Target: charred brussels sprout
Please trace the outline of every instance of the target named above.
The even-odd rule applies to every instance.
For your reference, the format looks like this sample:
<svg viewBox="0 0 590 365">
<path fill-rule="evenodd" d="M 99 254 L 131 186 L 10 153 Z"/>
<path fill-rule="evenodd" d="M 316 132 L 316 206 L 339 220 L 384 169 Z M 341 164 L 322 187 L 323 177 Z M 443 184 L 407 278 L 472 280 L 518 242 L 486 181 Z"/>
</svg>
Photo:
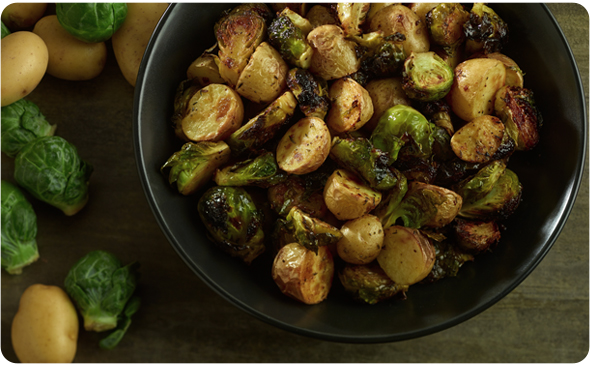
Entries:
<svg viewBox="0 0 590 365">
<path fill-rule="evenodd" d="M 262 212 L 258 210 L 251 196 L 241 187 L 217 186 L 209 189 L 203 194 L 198 203 L 198 213 L 210 236 L 216 245 L 231 256 L 236 257 L 249 264 L 265 250 Z"/>
<path fill-rule="evenodd" d="M 192 79 L 188 79 L 181 82 L 178 86 L 175 93 L 173 115 L 172 113 L 171 122 L 176 136 L 182 140 L 188 141 L 188 137 L 184 133 L 182 127 L 182 121 L 190 110 L 189 103 L 191 99 L 202 87 Z"/>
<path fill-rule="evenodd" d="M 356 300 L 370 304 L 374 304 L 393 297 L 399 294 L 403 298 L 409 287 L 408 285 L 401 285 L 397 284 L 391 280 L 377 263 L 373 263 L 364 265 L 357 265 L 347 264 L 338 272 L 338 276 L 345 290 Z"/>
<path fill-rule="evenodd" d="M 489 250 L 500 240 L 501 236 L 499 225 L 494 221 L 476 221 L 456 218 L 452 227 L 452 233 L 457 244 L 463 251 L 473 254 L 478 254 Z"/>
<path fill-rule="evenodd" d="M 330 107 L 329 91 L 327 81 L 315 76 L 308 71 L 300 68 L 292 68 L 287 75 L 287 85 L 297 100 L 300 109 L 306 117 L 317 117 L 323 120 Z"/>
<path fill-rule="evenodd" d="M 301 68 L 306 69 L 310 67 L 313 50 L 305 38 L 312 28 L 311 24 L 304 18 L 286 7 L 272 22 L 269 27 L 268 31 L 270 43 L 274 46 L 288 63 Z"/>
<path fill-rule="evenodd" d="M 522 88 L 515 86 L 504 86 L 497 92 L 495 102 L 495 113 L 499 116 L 506 127 L 507 132 L 516 142 L 516 150 L 527 151 L 535 147 L 539 140 L 539 130 L 542 124 L 542 117 L 535 104 L 533 92 L 528 89 Z"/>
<path fill-rule="evenodd" d="M 269 188 L 267 193 L 269 201 L 273 210 L 282 217 L 286 217 L 289 213 L 291 208 L 295 206 L 311 216 L 316 218 L 323 219 L 326 215 L 327 211 L 327 207 L 324 201 L 322 194 L 323 183 L 317 184 L 313 184 L 308 174 L 305 179 L 297 175 L 290 175 L 287 180 Z"/>
<path fill-rule="evenodd" d="M 432 269 L 428 276 L 422 281 L 425 283 L 431 283 L 446 277 L 453 277 L 457 275 L 459 270 L 464 263 L 469 261 L 473 261 L 473 255 L 463 252 L 446 240 L 439 242 L 433 240 L 433 247 L 434 245 L 436 259 Z"/>
<path fill-rule="evenodd" d="M 483 167 L 475 174 L 453 186 L 454 191 L 461 195 L 464 204 L 470 204 L 486 196 L 493 188 L 506 169 L 506 162 L 503 160 L 496 160 Z"/>
<path fill-rule="evenodd" d="M 309 250 L 318 253 L 319 247 L 337 243 L 343 236 L 339 229 L 319 219 L 312 217 L 297 207 L 292 207 L 285 220 L 285 227 L 293 236 L 297 242 Z"/>
<path fill-rule="evenodd" d="M 1 108 L 1 151 L 11 157 L 15 157 L 20 150 L 30 141 L 39 137 L 46 136 L 52 136 L 56 128 L 56 125 L 50 125 L 39 109 L 37 105 L 24 99 L 20 100 Z"/>
<path fill-rule="evenodd" d="M 21 274 L 24 267 L 36 261 L 39 257 L 38 249 L 36 241 L 37 229 L 37 220 L 36 215 L 31 205 L 20 190 L 15 186 L 7 181 L 3 180 L 1 182 L 1 265 L 9 274 L 16 275 Z"/>
<path fill-rule="evenodd" d="M 454 80 L 454 73 L 452 68 L 439 56 L 434 52 L 424 52 L 422 53 L 412 53 L 405 61 L 403 75 L 403 89 L 410 98 L 422 101 L 432 101 L 441 99 L 449 92 Z"/>
<path fill-rule="evenodd" d="M 94 43 L 106 41 L 120 28 L 127 16 L 127 3 L 58 3 L 56 6 L 56 14 L 60 24 L 71 34 L 75 37 L 85 42 Z"/>
<path fill-rule="evenodd" d="M 469 14 L 460 3 L 441 3 L 427 13 L 425 17 L 426 22 L 429 32 L 434 43 L 445 48 L 448 53 L 452 53 L 457 46 L 462 43 L 465 38 L 463 27 L 469 18 Z"/>
<path fill-rule="evenodd" d="M 473 41 L 482 46 L 485 53 L 499 52 L 507 41 L 509 33 L 508 26 L 491 8 L 481 3 L 475 3 L 472 8 L 470 14 L 469 19 L 464 25 L 464 31 L 467 39 Z"/>
<path fill-rule="evenodd" d="M 188 195 L 194 193 L 203 187 L 211 178 L 218 168 L 229 161 L 230 155 L 230 150 L 226 143 L 221 142 L 201 142 L 197 143 L 189 142 L 184 144 L 181 149 L 172 155 L 161 168 L 162 173 L 169 168 L 168 179 L 170 184 L 176 183 L 177 188 L 180 193 L 184 195 Z"/>
<path fill-rule="evenodd" d="M 15 159 L 14 177 L 18 184 L 24 188 L 36 198 L 62 210 L 68 216 L 74 215 L 84 207 L 88 200 L 88 186 L 90 176 L 93 170 L 92 166 L 80 158 L 75 147 L 64 139 L 58 136 L 48 136 L 35 139 L 23 147 Z"/>
<path fill-rule="evenodd" d="M 491 190 L 484 196 L 477 200 L 464 204 L 459 212 L 459 216 L 470 219 L 487 220 L 505 219 L 513 213 L 520 203 L 522 191 L 522 186 L 519 181 L 518 177 L 511 169 L 505 169 L 504 173 L 498 179 Z"/>
<path fill-rule="evenodd" d="M 405 60 L 407 56 L 401 43 L 405 40 L 405 36 L 400 33 L 395 33 L 388 36 L 383 36 L 381 32 L 374 32 L 365 34 L 361 37 L 354 38 L 362 48 L 361 64 L 358 72 L 352 75 L 362 85 L 366 84 L 369 80 L 396 76 L 402 68 Z"/>
<path fill-rule="evenodd" d="M 280 170 L 276 161 L 274 153 L 270 152 L 265 152 L 260 155 L 252 159 L 248 159 L 225 167 L 215 173 L 214 181 L 221 186 L 256 186 L 266 188 L 284 181 L 287 179 L 287 174 Z"/>
</svg>

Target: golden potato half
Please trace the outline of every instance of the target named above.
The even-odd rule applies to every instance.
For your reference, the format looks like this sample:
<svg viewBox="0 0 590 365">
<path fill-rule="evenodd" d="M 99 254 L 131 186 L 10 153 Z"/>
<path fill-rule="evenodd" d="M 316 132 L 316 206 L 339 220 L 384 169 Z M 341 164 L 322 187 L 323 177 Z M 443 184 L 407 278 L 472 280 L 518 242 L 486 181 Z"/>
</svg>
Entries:
<svg viewBox="0 0 590 365">
<path fill-rule="evenodd" d="M 324 188 L 323 196 L 327 207 L 335 216 L 338 220 L 349 220 L 358 218 L 368 213 L 376 207 L 380 202 L 382 197 L 381 193 L 371 188 L 353 173 L 342 169 L 336 169 L 328 179 Z"/>
<path fill-rule="evenodd" d="M 354 131 L 358 130 L 370 120 L 374 112 L 372 100 L 368 91 L 351 78 L 337 79 L 330 88 L 329 94 L 332 104 L 326 117 L 326 122 L 329 128 L 337 134 Z"/>
</svg>

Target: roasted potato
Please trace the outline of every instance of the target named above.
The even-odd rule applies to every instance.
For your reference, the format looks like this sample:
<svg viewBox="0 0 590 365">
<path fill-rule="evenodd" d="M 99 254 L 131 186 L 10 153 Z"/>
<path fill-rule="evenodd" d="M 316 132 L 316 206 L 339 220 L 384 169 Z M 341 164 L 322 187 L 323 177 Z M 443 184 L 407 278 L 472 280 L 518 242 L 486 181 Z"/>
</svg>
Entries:
<svg viewBox="0 0 590 365">
<path fill-rule="evenodd" d="M 499 52 L 494 52 L 489 54 L 479 53 L 473 58 L 490 58 L 495 59 L 501 61 L 504 65 L 506 69 L 506 77 L 505 84 L 509 86 L 517 86 L 522 88 L 524 85 L 524 74 L 523 72 L 515 61 L 509 57 Z"/>
<path fill-rule="evenodd" d="M 353 173 L 342 169 L 337 169 L 329 177 L 324 188 L 323 195 L 327 208 L 340 220 L 349 220 L 361 217 L 373 210 L 381 202 L 382 194 L 378 191 L 373 189 Z"/>
<path fill-rule="evenodd" d="M 370 24 L 371 21 L 376 14 L 382 9 L 390 5 L 396 4 L 394 3 L 371 3 L 371 6 L 368 13 L 367 12 L 366 20 L 366 24 Z"/>
<path fill-rule="evenodd" d="M 326 25 L 330 24 L 333 25 L 337 25 L 338 21 L 326 6 L 322 5 L 314 5 L 308 12 L 306 17 L 311 24 L 314 29 L 322 25 Z"/>
<path fill-rule="evenodd" d="M 349 263 L 356 264 L 367 264 L 376 259 L 382 248 L 384 236 L 383 229 L 380 219 L 373 215 L 368 214 L 358 218 L 348 221 L 339 229 L 344 237 L 337 242 L 337 252 L 340 258 Z"/>
<path fill-rule="evenodd" d="M 351 78 L 343 78 L 335 81 L 331 86 L 329 90 L 329 95 L 331 102 L 331 106 L 326 117 L 326 123 L 331 130 L 338 134 L 355 131 L 359 129 L 370 120 L 374 113 L 372 100 L 367 90 Z"/>
<path fill-rule="evenodd" d="M 288 8 L 303 17 L 305 17 L 307 13 L 309 4 L 307 3 L 270 3 L 271 7 L 275 13 L 279 13 L 286 8 Z"/>
<path fill-rule="evenodd" d="M 220 76 L 219 69 L 219 59 L 217 55 L 209 53 L 204 53 L 191 63 L 187 70 L 187 79 L 196 79 L 202 87 L 213 83 L 222 84 L 226 81 Z"/>
<path fill-rule="evenodd" d="M 283 293 L 300 301 L 306 304 L 316 304 L 324 300 L 327 296 L 332 284 L 334 273 L 334 263 L 332 255 L 327 246 L 319 246 L 317 254 L 312 251 L 307 249 L 298 243 L 290 243 L 280 249 L 274 260 L 272 268 L 272 277 L 277 285 Z"/>
<path fill-rule="evenodd" d="M 503 63 L 497 59 L 487 58 L 476 58 L 467 60 L 459 64 L 454 71 L 454 82 L 447 96 L 447 100 L 453 111 L 458 117 L 468 122 L 479 116 L 492 114 L 494 109 L 495 95 L 498 90 L 505 84 L 506 76 L 506 69 Z"/>
<path fill-rule="evenodd" d="M 305 117 L 290 127 L 286 133 L 281 139 L 277 148 L 276 156 L 279 167 L 289 173 L 300 175 L 312 172 L 319 168 L 327 158 L 330 152 L 331 142 L 331 138 L 329 130 L 324 121 L 316 117 Z"/>
<path fill-rule="evenodd" d="M 426 19 L 426 14 L 440 4 L 441 3 L 425 3 L 419 2 L 421 3 L 412 3 L 407 6 L 415 13 L 417 13 L 416 14 L 422 22 L 426 22 L 425 17 Z"/>
<path fill-rule="evenodd" d="M 396 4 L 384 8 L 375 14 L 370 23 L 369 30 L 372 32 L 381 30 L 385 36 L 393 35 L 398 32 L 404 35 L 406 39 L 402 44 L 406 55 L 410 55 L 413 52 L 417 53 L 429 51 L 430 45 L 428 30 L 424 21 L 422 21 L 416 13 L 404 5 Z"/>
<path fill-rule="evenodd" d="M 459 129 L 451 138 L 451 148 L 460 159 L 467 162 L 476 163 L 485 163 L 505 157 L 514 151 L 515 145 L 514 140 L 509 136 L 505 126 L 499 118 L 491 115 L 484 115 L 474 119 Z"/>
<path fill-rule="evenodd" d="M 424 279 L 431 272 L 436 257 L 434 248 L 426 236 L 421 234 L 419 230 L 400 226 L 392 226 L 384 230 L 384 240 L 382 249 L 377 258 L 378 263 L 388 276 L 396 283 L 402 285 L 412 285 Z"/>
<path fill-rule="evenodd" d="M 241 126 L 243 119 L 244 109 L 242 101 L 240 97 L 234 90 L 227 86 L 222 84 L 211 84 L 197 91 L 188 103 L 190 110 L 181 122 L 182 130 L 187 138 L 194 142 L 205 141 L 210 141 L 215 142 L 223 140 L 228 137 Z"/>
<path fill-rule="evenodd" d="M 410 105 L 410 100 L 402 88 L 402 80 L 399 76 L 394 78 L 388 78 L 372 80 L 365 87 L 371 98 L 374 110 L 373 115 L 363 128 L 371 133 L 375 128 L 380 118 L 387 109 L 399 104 Z"/>
<path fill-rule="evenodd" d="M 357 56 L 356 50 L 356 43 L 345 38 L 345 34 L 339 26 L 327 24 L 314 28 L 308 35 L 307 40 L 313 49 L 313 53 L 309 70 L 316 75 L 326 80 L 331 80 L 338 79 L 356 72 L 360 67 L 360 60 Z"/>
</svg>

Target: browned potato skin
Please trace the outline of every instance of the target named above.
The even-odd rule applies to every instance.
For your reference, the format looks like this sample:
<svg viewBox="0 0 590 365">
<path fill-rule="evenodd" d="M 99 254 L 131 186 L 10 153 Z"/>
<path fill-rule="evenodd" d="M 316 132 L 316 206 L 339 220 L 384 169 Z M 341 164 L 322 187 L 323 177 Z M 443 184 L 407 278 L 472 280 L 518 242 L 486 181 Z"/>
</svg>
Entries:
<svg viewBox="0 0 590 365">
<path fill-rule="evenodd" d="M 283 293 L 306 304 L 316 304 L 322 301 L 327 297 L 333 280 L 334 272 L 334 263 L 332 255 L 329 249 L 325 246 L 319 247 L 317 256 L 314 252 L 307 249 L 298 243 L 290 243 L 280 249 L 274 260 L 272 268 L 272 278 Z"/>
<path fill-rule="evenodd" d="M 371 188 L 355 175 L 352 173 L 342 169 L 336 169 L 328 179 L 324 188 L 323 196 L 327 207 L 334 215 L 338 220 L 349 220 L 359 218 L 373 210 L 380 202 L 382 197 L 381 193 Z"/>
<path fill-rule="evenodd" d="M 430 45 L 428 30 L 425 22 L 421 20 L 417 14 L 406 6 L 399 4 L 395 4 L 390 6 L 385 7 L 375 14 L 370 23 L 369 29 L 371 32 L 381 30 L 385 36 L 391 35 L 397 32 L 404 34 L 407 38 L 403 43 L 403 47 L 406 54 L 410 56 L 411 52 L 417 53 L 429 51 Z"/>
<path fill-rule="evenodd" d="M 369 121 L 374 113 L 373 105 L 371 97 L 368 91 L 351 78 L 337 79 L 331 86 L 329 90 L 329 96 L 331 100 L 331 106 L 326 117 L 326 122 L 329 128 L 337 134 L 355 131 L 359 129 Z"/>
<path fill-rule="evenodd" d="M 378 217 L 368 214 L 356 219 L 347 221 L 340 229 L 344 237 L 337 242 L 337 252 L 340 258 L 349 263 L 362 265 L 372 262 L 379 254 L 382 248 L 384 236 L 382 225 Z"/>
<path fill-rule="evenodd" d="M 387 109 L 399 104 L 410 106 L 410 100 L 407 96 L 402 87 L 402 80 L 400 76 L 395 78 L 388 78 L 373 80 L 369 81 L 365 88 L 371 97 L 374 112 L 372 118 L 364 125 L 363 129 L 372 132 L 377 125 L 380 118 Z"/>
<path fill-rule="evenodd" d="M 459 64 L 454 71 L 454 82 L 447 96 L 447 100 L 453 111 L 458 117 L 468 122 L 479 116 L 492 114 L 494 109 L 495 95 L 498 90 L 505 84 L 506 76 L 506 69 L 504 65 L 501 61 L 490 58 L 478 58 L 467 60 Z"/>
<path fill-rule="evenodd" d="M 181 122 L 184 135 L 190 140 L 195 142 L 206 141 L 210 141 L 215 142 L 223 140 L 228 137 L 241 126 L 243 120 L 244 110 L 243 104 L 239 95 L 227 85 L 219 84 L 210 84 L 197 92 L 191 99 L 188 104 L 191 109 L 185 118 Z"/>
<path fill-rule="evenodd" d="M 289 129 L 279 142 L 276 153 L 277 162 L 280 168 L 286 172 L 298 175 L 306 174 L 314 171 L 322 165 L 329 155 L 331 144 L 331 136 L 329 130 L 324 121 L 316 117 L 307 117 L 302 119 L 292 126 Z"/>
<path fill-rule="evenodd" d="M 278 51 L 273 48 L 269 43 L 263 41 L 256 49 L 250 58 L 247 65 L 241 73 L 237 84 L 236 91 L 244 97 L 256 103 L 267 103 L 276 99 L 286 87 L 286 78 L 289 67 L 283 59 Z"/>
<path fill-rule="evenodd" d="M 412 3 L 408 5 L 408 6 L 411 10 L 415 12 L 416 14 L 420 19 L 420 20 L 426 24 L 426 14 L 440 4 L 441 3 Z"/>
<path fill-rule="evenodd" d="M 13 3 L 6 6 L 2 12 L 1 17 L 2 22 L 12 31 L 24 30 L 34 26 L 37 21 L 43 17 L 47 7 L 47 3 Z"/>
<path fill-rule="evenodd" d="M 219 62 L 218 56 L 214 54 L 203 54 L 190 64 L 187 70 L 187 79 L 196 79 L 202 87 L 214 83 L 222 84 L 226 82 L 220 75 L 218 66 Z"/>
<path fill-rule="evenodd" d="M 513 86 L 524 87 L 524 75 L 522 71 L 518 65 L 514 60 L 507 56 L 499 52 L 495 52 L 486 54 L 482 52 L 474 54 L 471 58 L 489 58 L 498 60 L 502 62 L 506 68 L 506 77 L 505 84 L 509 86 Z"/>
<path fill-rule="evenodd" d="M 371 6 L 368 13 L 367 14 L 366 19 L 366 23 L 369 24 L 375 15 L 382 9 L 390 5 L 396 4 L 394 3 L 371 3 Z"/>
<path fill-rule="evenodd" d="M 459 129 L 451 138 L 451 148 L 459 158 L 465 161 L 475 163 L 485 163 L 494 159 L 496 153 L 501 145 L 505 131 L 505 126 L 499 118 L 489 115 L 484 115 L 474 119 Z"/>
<path fill-rule="evenodd" d="M 338 79 L 356 72 L 360 67 L 360 59 L 357 58 L 355 47 L 356 43 L 345 38 L 344 32 L 338 25 L 327 24 L 315 28 L 308 34 L 307 39 L 313 50 L 309 71 L 326 80 L 331 80 Z"/>
<path fill-rule="evenodd" d="M 383 247 L 377 259 L 378 263 L 388 276 L 396 283 L 402 285 L 412 285 L 424 279 L 431 271 L 435 261 L 435 250 L 433 246 L 426 237 L 421 234 L 419 230 L 400 226 L 391 226 L 385 230 Z"/>
<path fill-rule="evenodd" d="M 327 7 L 322 5 L 314 5 L 308 12 L 306 17 L 311 24 L 314 29 L 320 26 L 330 24 L 335 25 L 339 22 L 337 20 Z"/>
<path fill-rule="evenodd" d="M 470 221 L 462 219 L 456 219 L 453 228 L 454 235 L 457 243 L 460 247 L 468 252 L 475 254 L 483 252 L 487 250 L 501 239 L 501 233 L 498 224 L 494 221 L 482 222 L 484 221 Z"/>
</svg>

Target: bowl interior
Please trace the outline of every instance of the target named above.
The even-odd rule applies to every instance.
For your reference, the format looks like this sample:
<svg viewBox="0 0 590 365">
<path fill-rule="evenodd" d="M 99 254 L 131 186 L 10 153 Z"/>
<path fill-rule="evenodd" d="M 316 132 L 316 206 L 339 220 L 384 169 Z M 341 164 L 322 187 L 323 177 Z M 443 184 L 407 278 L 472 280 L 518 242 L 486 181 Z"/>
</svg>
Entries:
<svg viewBox="0 0 590 365">
<path fill-rule="evenodd" d="M 532 89 L 544 120 L 540 144 L 530 152 L 518 153 L 510 160 L 509 167 L 517 173 L 524 187 L 522 203 L 516 213 L 505 222 L 507 229 L 494 253 L 478 256 L 474 262 L 465 264 L 456 278 L 449 278 L 430 285 L 410 287 L 407 300 L 383 302 L 372 306 L 353 302 L 340 290 L 333 290 L 326 301 L 312 306 L 301 304 L 281 294 L 270 276 L 271 257 L 266 255 L 259 258 L 249 267 L 224 254 L 209 242 L 195 209 L 198 196 L 182 196 L 170 186 L 160 171 L 160 167 L 183 143 L 175 137 L 170 125 L 175 89 L 185 77 L 188 65 L 214 43 L 213 26 L 223 10 L 236 4 L 211 4 L 173 4 L 164 15 L 149 43 L 141 66 L 136 89 L 134 119 L 134 141 L 139 173 L 146 196 L 157 220 L 168 239 L 189 267 L 213 289 L 232 303 L 262 320 L 287 330 L 323 339 L 348 342 L 379 342 L 403 340 L 432 333 L 462 322 L 489 307 L 511 291 L 532 271 L 552 246 L 563 226 L 572 207 L 580 182 L 586 146 L 586 112 L 583 91 L 573 56 L 556 22 L 546 7 L 540 4 L 494 4 L 493 9 L 510 25 L 510 42 L 503 52 L 516 61 L 526 74 L 525 87 Z"/>
</svg>

